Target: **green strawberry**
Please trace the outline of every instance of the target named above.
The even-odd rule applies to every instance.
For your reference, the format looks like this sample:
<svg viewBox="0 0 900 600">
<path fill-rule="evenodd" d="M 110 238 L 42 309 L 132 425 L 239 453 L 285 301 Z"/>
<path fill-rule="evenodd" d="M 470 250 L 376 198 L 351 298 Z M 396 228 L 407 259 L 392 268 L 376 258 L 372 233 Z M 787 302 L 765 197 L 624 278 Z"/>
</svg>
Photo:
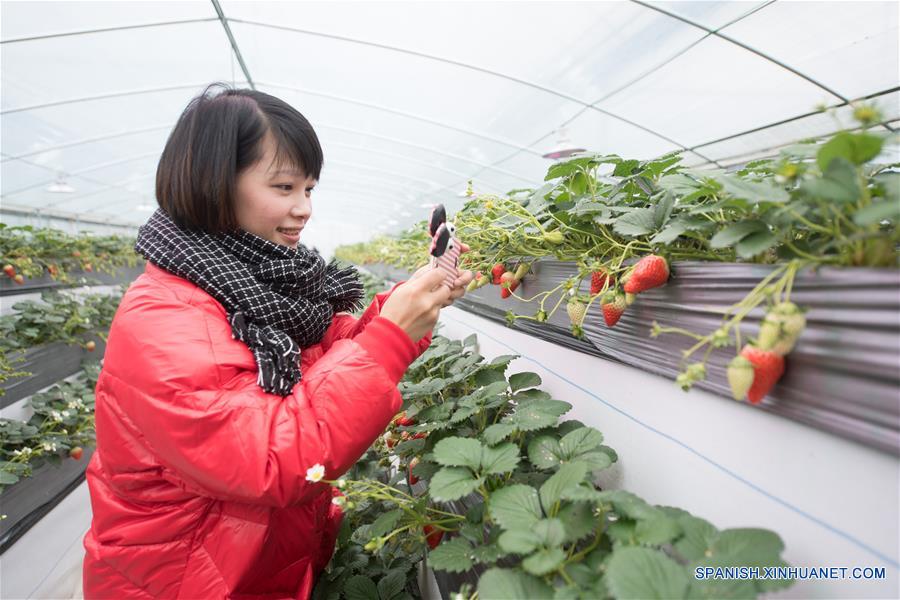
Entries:
<svg viewBox="0 0 900 600">
<path fill-rule="evenodd" d="M 587 308 L 587 304 L 579 297 L 572 297 L 567 304 L 567 312 L 572 325 L 572 332 L 575 337 L 583 337 L 583 329 L 582 325 L 584 320 Z"/>
<path fill-rule="evenodd" d="M 753 363 L 743 356 L 737 355 L 729 364 L 727 368 L 727 377 L 734 399 L 740 401 L 745 399 L 754 379 L 754 370 Z"/>
</svg>

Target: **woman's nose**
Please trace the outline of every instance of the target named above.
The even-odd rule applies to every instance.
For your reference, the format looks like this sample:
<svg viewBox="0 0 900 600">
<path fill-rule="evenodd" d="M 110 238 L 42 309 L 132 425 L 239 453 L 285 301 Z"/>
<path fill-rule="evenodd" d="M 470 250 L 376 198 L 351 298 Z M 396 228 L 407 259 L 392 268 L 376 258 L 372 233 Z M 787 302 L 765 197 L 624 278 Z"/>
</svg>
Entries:
<svg viewBox="0 0 900 600">
<path fill-rule="evenodd" d="M 298 218 L 308 219 L 311 213 L 311 202 L 310 198 L 303 194 L 298 201 L 293 204 L 291 211 L 291 215 Z"/>
</svg>

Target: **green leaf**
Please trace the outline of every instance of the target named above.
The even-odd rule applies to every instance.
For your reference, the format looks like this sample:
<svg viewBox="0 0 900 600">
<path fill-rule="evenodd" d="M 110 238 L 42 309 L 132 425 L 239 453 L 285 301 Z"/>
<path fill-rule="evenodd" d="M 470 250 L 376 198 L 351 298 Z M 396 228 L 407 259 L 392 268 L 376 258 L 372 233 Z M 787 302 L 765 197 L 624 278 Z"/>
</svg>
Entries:
<svg viewBox="0 0 900 600">
<path fill-rule="evenodd" d="M 344 586 L 344 594 L 348 600 L 379 600 L 379 594 L 375 583 L 368 577 L 361 575 L 356 575 L 348 579 Z"/>
<path fill-rule="evenodd" d="M 839 203 L 849 203 L 856 202 L 861 195 L 861 191 L 855 167 L 844 158 L 838 157 L 832 159 L 822 178 L 805 181 L 800 188 L 804 193 L 812 197 Z"/>
<path fill-rule="evenodd" d="M 753 219 L 755 220 L 747 220 L 732 224 L 724 228 L 714 235 L 710 241 L 711 248 L 722 248 L 729 247 L 740 241 L 751 234 L 759 232 L 768 231 L 768 225 L 762 221 Z"/>
<path fill-rule="evenodd" d="M 654 229 L 659 230 L 669 221 L 675 202 L 675 196 L 670 193 L 664 193 L 654 206 Z"/>
<path fill-rule="evenodd" d="M 476 490 L 484 480 L 480 478 L 475 478 L 467 468 L 455 467 L 444 467 L 434 475 L 429 484 L 429 493 L 433 499 L 440 501 L 449 501 L 456 500 Z"/>
<path fill-rule="evenodd" d="M 505 443 L 495 447 L 483 447 L 482 451 L 481 466 L 481 470 L 483 474 L 500 474 L 509 472 L 515 469 L 518 464 L 520 459 L 518 445 L 511 443 Z"/>
<path fill-rule="evenodd" d="M 857 165 L 862 165 L 880 154 L 883 144 L 883 138 L 865 133 L 854 133 L 843 132 L 836 135 L 819 149 L 817 156 L 817 163 L 823 172 L 827 170 L 834 158 L 841 158 Z"/>
<path fill-rule="evenodd" d="M 506 438 L 515 431 L 515 426 L 505 423 L 500 423 L 489 426 L 482 434 L 482 438 L 485 443 L 489 445 L 495 445 Z"/>
<path fill-rule="evenodd" d="M 531 574 L 541 576 L 556 570 L 566 558 L 565 552 L 559 548 L 553 548 L 549 549 L 542 549 L 522 561 L 522 567 Z"/>
<path fill-rule="evenodd" d="M 881 202 L 875 203 L 855 213 L 852 220 L 858 225 L 865 226 L 881 222 L 883 220 L 889 220 L 896 221 L 900 215 L 900 203 L 894 201 L 886 200 Z"/>
<path fill-rule="evenodd" d="M 377 588 L 381 600 L 390 600 L 404 589 L 406 582 L 406 569 L 398 568 L 400 569 L 393 569 L 378 581 Z"/>
<path fill-rule="evenodd" d="M 11 485 L 16 483 L 20 478 L 16 475 L 7 471 L 0 471 L 0 485 Z"/>
<path fill-rule="evenodd" d="M 474 471 L 478 470 L 481 464 L 482 446 L 480 442 L 476 439 L 456 437 L 443 438 L 434 447 L 435 462 L 445 466 L 464 467 L 468 467 Z"/>
<path fill-rule="evenodd" d="M 457 424 L 469 418 L 480 411 L 480 407 L 476 406 L 472 406 L 470 407 L 462 407 L 455 411 L 449 420 L 450 424 Z"/>
<path fill-rule="evenodd" d="M 517 484 L 499 489 L 491 494 L 489 501 L 489 511 L 493 520 L 506 530 L 521 529 L 529 529 L 543 516 L 537 490 L 529 486 Z"/>
<path fill-rule="evenodd" d="M 681 529 L 676 520 L 663 514 L 661 514 L 652 518 L 639 521 L 635 529 L 635 536 L 640 543 L 650 545 L 661 545 L 669 542 L 673 540 L 681 534 Z"/>
<path fill-rule="evenodd" d="M 595 429 L 590 427 L 582 427 L 567 434 L 560 440 L 559 444 L 563 456 L 570 461 L 580 455 L 596 449 L 602 444 L 603 438 L 602 433 Z"/>
<path fill-rule="evenodd" d="M 651 238 L 650 242 L 654 244 L 667 244 L 673 241 L 688 230 L 687 226 L 683 223 L 678 221 L 673 221 L 658 233 Z"/>
<path fill-rule="evenodd" d="M 546 514 L 553 514 L 553 507 L 561 498 L 563 492 L 571 488 L 575 488 L 584 478 L 587 472 L 587 466 L 583 463 L 579 462 L 563 464 L 556 473 L 549 478 L 540 488 L 540 500 Z"/>
<path fill-rule="evenodd" d="M 370 537 L 381 537 L 393 530 L 396 524 L 403 515 L 403 511 L 399 509 L 395 509 L 382 514 L 373 522 L 370 528 Z"/>
<path fill-rule="evenodd" d="M 540 544 L 540 540 L 534 532 L 528 529 L 505 530 L 498 539 L 499 546 L 506 552 L 524 555 L 533 552 Z"/>
<path fill-rule="evenodd" d="M 522 431 L 532 431 L 555 425 L 561 415 L 571 409 L 572 405 L 566 402 L 555 400 L 534 401 L 518 407 L 515 413 L 504 417 L 503 422 L 512 424 Z"/>
<path fill-rule="evenodd" d="M 558 440 L 551 436 L 539 436 L 531 441 L 528 446 L 528 454 L 530 462 L 536 467 L 540 469 L 548 469 L 558 467 L 564 458 L 563 453 Z"/>
<path fill-rule="evenodd" d="M 472 550 L 472 555 L 475 561 L 481 564 L 494 564 L 498 560 L 504 556 L 505 552 L 495 544 L 489 544 L 487 545 L 479 545 Z M 482 544 L 479 539 L 479 544 Z"/>
<path fill-rule="evenodd" d="M 703 558 L 711 547 L 718 534 L 718 530 L 706 520 L 688 515 L 680 517 L 678 521 L 684 535 L 674 543 L 674 547 L 681 556 L 689 560 L 698 560 Z"/>
<path fill-rule="evenodd" d="M 790 199 L 788 192 L 781 188 L 775 186 L 768 182 L 756 182 L 747 180 L 735 175 L 724 175 L 716 178 L 723 186 L 724 191 L 732 197 L 743 199 L 753 204 L 764 202 L 784 203 Z"/>
<path fill-rule="evenodd" d="M 521 357 L 518 355 L 500 355 L 491 360 L 489 364 L 493 367 L 501 366 L 506 367 L 511 361 Z"/>
<path fill-rule="evenodd" d="M 472 561 L 470 557 L 472 552 L 472 548 L 467 541 L 459 537 L 457 537 L 449 541 L 440 544 L 428 554 L 428 558 L 429 566 L 435 570 L 453 572 L 461 572 L 469 570 L 472 566 Z"/>
<path fill-rule="evenodd" d="M 540 544 L 545 547 L 553 547 L 562 545 L 565 540 L 566 531 L 563 522 L 557 518 L 550 518 L 541 520 L 535 524 L 532 531 L 538 539 Z"/>
<path fill-rule="evenodd" d="M 640 208 L 622 215 L 616 219 L 613 225 L 614 231 L 622 235 L 631 237 L 645 235 L 654 231 L 656 227 L 655 212 L 653 208 Z"/>
<path fill-rule="evenodd" d="M 513 374 L 509 378 L 509 387 L 513 393 L 514 392 L 527 388 L 533 388 L 541 385 L 542 381 L 540 377 L 535 373 L 527 372 Z"/>
<path fill-rule="evenodd" d="M 614 551 L 608 563 L 605 579 L 612 595 L 619 599 L 626 600 L 631 598 L 644 600 L 680 598 L 684 597 L 690 583 L 685 569 L 659 551 L 636 547 L 624 547 Z"/>
<path fill-rule="evenodd" d="M 517 570 L 495 568 L 491 568 L 480 577 L 477 589 L 479 598 L 486 600 L 506 600 L 541 599 L 550 598 L 553 594 L 553 590 L 540 579 Z"/>
<path fill-rule="evenodd" d="M 735 561 L 741 561 L 740 564 L 757 564 L 777 560 L 784 547 L 783 543 L 779 536 L 772 531 L 754 528 L 736 528 L 725 530 L 720 532 L 711 549 L 713 558 L 724 555 Z"/>
<path fill-rule="evenodd" d="M 761 231 L 749 235 L 740 241 L 735 247 L 737 254 L 743 258 L 751 258 L 759 254 L 772 247 L 777 241 L 775 235 L 768 231 Z"/>
<path fill-rule="evenodd" d="M 573 503 L 566 503 L 561 509 L 557 516 L 564 525 L 565 529 L 565 536 L 564 541 L 567 543 L 573 543 L 586 537 L 593 532 L 598 523 L 598 521 L 594 515 L 590 504 L 586 502 L 575 502 Z"/>
</svg>

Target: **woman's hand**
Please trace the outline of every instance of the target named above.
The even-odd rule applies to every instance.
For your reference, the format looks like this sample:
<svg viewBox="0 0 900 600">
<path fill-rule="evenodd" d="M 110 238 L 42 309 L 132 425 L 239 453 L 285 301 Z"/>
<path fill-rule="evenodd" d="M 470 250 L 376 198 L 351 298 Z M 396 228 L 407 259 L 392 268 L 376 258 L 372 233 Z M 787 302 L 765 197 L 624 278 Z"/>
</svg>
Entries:
<svg viewBox="0 0 900 600">
<path fill-rule="evenodd" d="M 458 271 L 459 275 L 454 283 L 449 299 L 443 306 L 450 306 L 457 299 L 461 298 L 466 292 L 466 288 L 470 282 L 474 279 L 474 272 L 468 271 Z M 430 264 L 426 264 L 418 269 L 410 278 L 409 281 L 414 280 L 423 275 L 433 270 L 433 268 Z M 469 251 L 470 247 L 464 243 L 460 243 L 461 254 Z"/>
<path fill-rule="evenodd" d="M 381 316 L 393 322 L 406 332 L 413 342 L 418 342 L 432 330 L 437 321 L 441 307 L 451 303 L 451 290 L 443 283 L 447 275 L 443 270 L 428 269 L 395 289 L 388 298 L 380 312 Z"/>
</svg>

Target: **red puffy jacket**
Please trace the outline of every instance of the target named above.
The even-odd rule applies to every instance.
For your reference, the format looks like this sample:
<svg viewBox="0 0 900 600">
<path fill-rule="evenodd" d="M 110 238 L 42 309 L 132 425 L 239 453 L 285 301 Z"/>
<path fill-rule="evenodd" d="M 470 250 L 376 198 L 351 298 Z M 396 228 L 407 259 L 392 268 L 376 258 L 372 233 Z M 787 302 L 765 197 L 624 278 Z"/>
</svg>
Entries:
<svg viewBox="0 0 900 600">
<path fill-rule="evenodd" d="M 148 264 L 146 271 L 127 291 L 112 323 L 103 368 L 96 389 L 97 448 L 87 472 L 93 512 L 92 525 L 85 538 L 84 591 L 86 598 L 308 598 L 318 574 L 331 558 L 341 516 L 327 484 L 306 481 L 307 468 L 324 464 L 326 479 L 334 479 L 349 469 L 385 428 L 402 403 L 396 386 L 409 364 L 430 345 L 430 335 L 415 345 L 401 328 L 377 314 L 390 292 L 379 294 L 360 319 L 337 314 L 319 345 L 302 351 L 302 380 L 286 398 L 265 393 L 257 384 L 257 367 L 247 345 L 233 339 L 223 306 L 192 283 Z"/>
</svg>

